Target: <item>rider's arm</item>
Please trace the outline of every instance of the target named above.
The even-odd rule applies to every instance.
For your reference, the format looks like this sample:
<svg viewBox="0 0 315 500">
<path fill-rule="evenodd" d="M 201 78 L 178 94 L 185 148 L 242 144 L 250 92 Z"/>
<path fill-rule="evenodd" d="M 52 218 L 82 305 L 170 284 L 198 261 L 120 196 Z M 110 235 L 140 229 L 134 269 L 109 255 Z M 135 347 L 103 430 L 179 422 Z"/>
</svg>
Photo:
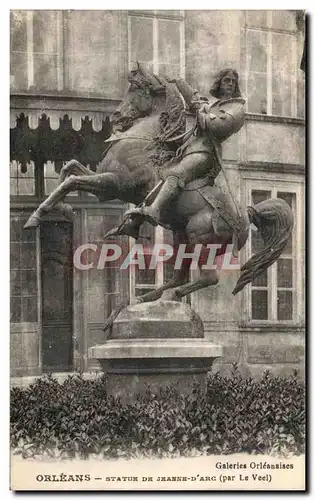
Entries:
<svg viewBox="0 0 315 500">
<path fill-rule="evenodd" d="M 196 114 L 201 105 L 205 102 L 207 102 L 208 98 L 200 96 L 198 91 L 192 88 L 185 80 L 181 79 L 180 79 L 176 81 L 176 84 L 179 90 L 184 98 L 187 105 L 189 109 L 192 113 Z"/>
<path fill-rule="evenodd" d="M 205 97 L 199 95 L 198 91 L 195 91 L 193 95 L 189 106 L 189 110 L 194 114 L 196 114 L 202 105 L 206 103 L 204 102 L 208 102 L 208 99 Z"/>
</svg>

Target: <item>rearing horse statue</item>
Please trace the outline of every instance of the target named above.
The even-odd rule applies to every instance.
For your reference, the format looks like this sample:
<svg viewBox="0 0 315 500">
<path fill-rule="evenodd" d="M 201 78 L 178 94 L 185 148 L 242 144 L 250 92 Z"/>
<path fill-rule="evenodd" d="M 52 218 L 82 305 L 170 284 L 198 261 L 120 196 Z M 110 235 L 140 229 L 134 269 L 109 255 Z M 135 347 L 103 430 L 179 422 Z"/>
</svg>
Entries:
<svg viewBox="0 0 315 500">
<path fill-rule="evenodd" d="M 118 200 L 137 205 L 150 204 L 161 186 L 161 172 L 165 165 L 170 165 L 187 136 L 184 99 L 177 86 L 168 80 L 151 74 L 138 64 L 138 68 L 129 75 L 129 88 L 123 100 L 111 117 L 113 135 L 106 142 L 106 149 L 96 174 L 75 160 L 71 160 L 61 168 L 59 185 L 30 217 L 25 228 L 39 225 L 46 213 L 53 209 L 60 211 L 67 218 L 72 220 L 72 207 L 63 203 L 65 196 L 72 191 L 86 191 L 95 195 L 102 201 Z M 242 211 L 218 186 L 192 181 L 165 208 L 160 215 L 159 224 L 173 231 L 174 244 L 201 244 L 205 247 L 212 243 L 218 243 L 225 247 L 233 242 L 236 251 L 243 248 L 247 240 L 251 223 L 256 226 L 264 241 L 264 247 L 242 267 L 240 276 L 232 293 L 236 294 L 278 259 L 291 236 L 293 225 L 293 216 L 290 206 L 282 199 L 269 199 Z M 155 290 L 136 298 L 138 302 L 158 300 L 166 290 L 173 289 L 168 298 L 179 299 L 197 290 L 218 284 L 220 271 L 213 269 L 205 269 L 200 265 L 200 278 L 189 282 L 189 269 L 187 265 L 174 271 L 173 278 Z M 144 219 L 140 213 L 126 219 L 122 225 L 112 230 L 107 236 L 117 234 L 138 237 L 140 226 Z M 126 303 L 121 305 L 112 312 L 106 323 L 105 330 L 109 328 Z M 231 224 L 231 220 L 237 221 L 238 230 Z"/>
</svg>

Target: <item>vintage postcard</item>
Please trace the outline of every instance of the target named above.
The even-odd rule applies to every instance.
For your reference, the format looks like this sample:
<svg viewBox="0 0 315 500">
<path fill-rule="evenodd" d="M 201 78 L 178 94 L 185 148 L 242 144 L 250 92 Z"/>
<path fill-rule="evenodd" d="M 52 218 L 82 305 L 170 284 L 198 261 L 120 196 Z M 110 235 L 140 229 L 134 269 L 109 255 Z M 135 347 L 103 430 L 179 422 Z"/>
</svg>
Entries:
<svg viewBox="0 0 315 500">
<path fill-rule="evenodd" d="M 307 72 L 306 35 L 307 16 L 303 10 L 43 10 L 10 10 L 10 303 L 10 489 L 15 490 L 125 490 L 305 491 L 305 445 L 305 81 Z"/>
</svg>

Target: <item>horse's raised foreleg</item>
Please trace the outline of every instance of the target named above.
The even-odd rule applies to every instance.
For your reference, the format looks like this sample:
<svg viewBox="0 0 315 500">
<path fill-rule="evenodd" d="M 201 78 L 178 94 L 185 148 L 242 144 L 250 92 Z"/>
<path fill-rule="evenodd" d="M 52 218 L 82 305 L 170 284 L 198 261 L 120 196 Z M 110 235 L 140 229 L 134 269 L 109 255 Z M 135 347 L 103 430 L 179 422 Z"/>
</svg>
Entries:
<svg viewBox="0 0 315 500">
<path fill-rule="evenodd" d="M 64 199 L 67 194 L 73 191 L 87 191 L 100 196 L 104 199 L 112 200 L 118 197 L 118 179 L 115 174 L 109 173 L 95 174 L 91 172 L 91 174 L 85 175 L 70 175 L 49 195 L 47 199 L 42 202 L 36 211 L 32 215 L 24 227 L 35 227 L 39 225 L 43 216 L 51 210 Z M 71 218 L 71 207 L 69 207 L 69 218 Z"/>
<path fill-rule="evenodd" d="M 219 281 L 219 273 L 215 270 L 201 270 L 201 276 L 197 279 L 193 281 L 178 287 L 174 289 L 172 295 L 171 299 L 180 299 L 188 295 L 201 289 L 216 285 Z"/>
<path fill-rule="evenodd" d="M 118 179 L 116 175 L 112 173 L 101 173 L 103 174 L 76 175 L 72 174 L 65 179 L 56 189 L 41 205 L 44 211 L 49 211 L 70 192 L 75 191 L 80 191 L 91 192 L 94 194 L 99 195 L 108 200 L 115 199 L 118 195 Z"/>
<path fill-rule="evenodd" d="M 68 161 L 61 169 L 60 174 L 59 181 L 60 185 L 68 176 L 73 175 L 87 175 L 92 176 L 96 175 L 95 173 L 73 158 L 72 160 Z"/>
<path fill-rule="evenodd" d="M 87 175 L 91 176 L 96 174 L 95 173 L 76 160 L 72 159 L 65 164 L 61 169 L 59 177 L 59 185 L 63 183 L 68 176 L 73 175 L 77 176 L 82 175 Z M 64 203 L 60 201 L 53 206 L 55 212 L 56 210 L 70 220 L 72 220 L 73 216 L 73 210 L 71 205 Z"/>
</svg>

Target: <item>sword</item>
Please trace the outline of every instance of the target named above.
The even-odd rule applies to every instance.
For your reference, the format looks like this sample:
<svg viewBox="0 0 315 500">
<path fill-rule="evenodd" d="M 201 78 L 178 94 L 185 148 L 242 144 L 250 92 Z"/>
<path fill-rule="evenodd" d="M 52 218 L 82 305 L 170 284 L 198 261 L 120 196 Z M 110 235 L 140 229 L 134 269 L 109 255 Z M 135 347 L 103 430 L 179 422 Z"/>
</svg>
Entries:
<svg viewBox="0 0 315 500">
<path fill-rule="evenodd" d="M 165 181 L 161 179 L 148 194 L 141 203 L 142 204 L 138 205 L 139 208 L 147 205 L 150 204 L 151 200 L 151 198 L 153 198 L 152 201 L 153 201 L 155 196 L 162 186 L 164 182 Z"/>
</svg>

